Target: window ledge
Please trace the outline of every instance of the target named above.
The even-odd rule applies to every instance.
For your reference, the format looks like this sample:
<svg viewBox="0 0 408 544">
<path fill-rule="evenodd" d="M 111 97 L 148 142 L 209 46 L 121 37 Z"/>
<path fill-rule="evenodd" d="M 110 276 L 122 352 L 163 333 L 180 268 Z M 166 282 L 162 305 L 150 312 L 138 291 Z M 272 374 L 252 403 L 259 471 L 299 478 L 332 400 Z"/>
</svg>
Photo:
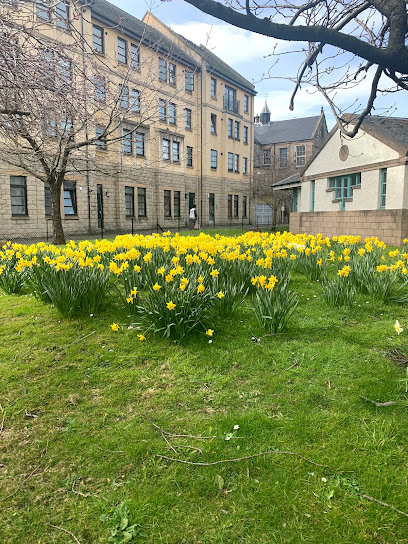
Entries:
<svg viewBox="0 0 408 544">
<path fill-rule="evenodd" d="M 185 127 L 185 130 L 191 132 L 192 132 L 192 128 L 190 127 Z"/>
<path fill-rule="evenodd" d="M 65 216 L 64 215 L 63 220 L 79 220 L 79 217 L 77 215 L 73 216 L 71 216 L 67 215 L 69 216 Z"/>
<path fill-rule="evenodd" d="M 28 215 L 12 215 L 12 219 L 21 220 L 29 220 L 30 218 L 30 216 Z"/>
</svg>

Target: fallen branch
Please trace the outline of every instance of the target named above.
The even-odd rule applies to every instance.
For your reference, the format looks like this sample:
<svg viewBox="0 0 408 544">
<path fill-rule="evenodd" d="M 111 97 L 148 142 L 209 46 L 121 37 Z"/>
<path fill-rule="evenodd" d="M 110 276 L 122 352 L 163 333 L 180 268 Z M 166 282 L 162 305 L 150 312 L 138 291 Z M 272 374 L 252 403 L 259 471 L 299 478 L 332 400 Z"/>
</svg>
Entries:
<svg viewBox="0 0 408 544">
<path fill-rule="evenodd" d="M 122 450 L 110 450 L 104 449 L 98 446 L 96 446 L 97 448 L 103 452 L 112 453 L 124 453 L 124 451 Z"/>
<path fill-rule="evenodd" d="M 68 530 L 65 529 L 61 527 L 50 524 L 51 527 L 58 529 L 72 536 L 76 543 L 79 544 L 80 544 L 80 541 L 76 538 L 74 534 Z"/>
<path fill-rule="evenodd" d="M 377 407 L 382 407 L 394 405 L 398 404 L 395 402 L 397 401 L 378 402 L 368 398 L 360 395 L 360 398 L 375 405 Z"/>
<path fill-rule="evenodd" d="M 363 494 L 362 497 L 377 504 L 384 506 L 398 513 L 407 517 L 408 517 L 408 513 L 402 511 L 389 504 L 369 496 L 365 494 Z"/>
<path fill-rule="evenodd" d="M 43 462 L 43 460 L 18 486 L 14 492 L 5 497 L 0 499 L 1 501 L 5 501 L 10 498 L 14 496 L 30 478 L 35 475 L 38 469 L 42 466 Z M 43 472 L 44 472 L 50 467 L 46 467 Z"/>
<path fill-rule="evenodd" d="M 71 347 L 73 345 L 82 340 L 83 340 L 96 333 L 96 331 L 92 331 L 92 332 L 84 336 L 82 336 L 74 341 L 75 342 L 70 343 L 66 348 L 67 349 Z"/>
<path fill-rule="evenodd" d="M 164 459 L 170 461 L 179 462 L 179 463 L 197 466 L 212 466 L 225 463 L 237 462 L 250 459 L 273 454 L 282 455 L 288 455 L 297 457 L 304 460 L 309 463 L 315 466 L 321 467 L 330 468 L 329 466 L 317 463 L 299 454 L 294 452 L 285 451 L 281 451 L 271 450 L 273 451 L 262 452 L 257 454 L 231 459 L 225 459 L 212 462 L 196 462 L 179 459 L 172 458 L 158 454 L 155 455 L 155 457 Z"/>
<path fill-rule="evenodd" d="M 0 405 L 0 409 L 2 413 L 2 420 L 0 426 L 0 438 L 2 433 L 3 432 L 5 419 L 6 415 L 6 410 Z"/>
<path fill-rule="evenodd" d="M 158 430 L 159 430 L 162 435 L 166 435 L 167 437 L 176 438 L 184 438 L 205 439 L 210 439 L 212 440 L 219 437 L 215 436 L 199 436 L 184 434 L 175 434 L 168 432 L 164 430 L 152 421 L 146 416 L 144 414 L 144 418 L 154 427 Z"/>
</svg>

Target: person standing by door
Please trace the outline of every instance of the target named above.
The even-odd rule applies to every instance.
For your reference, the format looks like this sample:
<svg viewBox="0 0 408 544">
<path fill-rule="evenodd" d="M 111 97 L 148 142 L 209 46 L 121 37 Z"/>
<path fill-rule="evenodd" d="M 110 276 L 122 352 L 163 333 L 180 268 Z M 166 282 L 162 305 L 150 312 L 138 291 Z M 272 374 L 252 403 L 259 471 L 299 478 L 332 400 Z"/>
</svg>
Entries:
<svg viewBox="0 0 408 544">
<path fill-rule="evenodd" d="M 195 226 L 196 222 L 198 225 L 198 216 L 196 208 L 196 205 L 193 205 L 189 212 L 189 229 L 192 230 Z"/>
</svg>

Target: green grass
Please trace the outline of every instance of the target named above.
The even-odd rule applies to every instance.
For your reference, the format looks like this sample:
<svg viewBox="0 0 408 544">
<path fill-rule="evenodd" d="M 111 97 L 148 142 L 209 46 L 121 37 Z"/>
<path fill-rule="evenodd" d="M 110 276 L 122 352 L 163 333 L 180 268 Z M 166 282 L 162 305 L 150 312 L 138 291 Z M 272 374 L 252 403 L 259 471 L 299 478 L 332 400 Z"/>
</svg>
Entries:
<svg viewBox="0 0 408 544">
<path fill-rule="evenodd" d="M 373 304 L 369 298 L 359 297 L 349 312 L 330 309 L 324 302 L 319 284 L 294 275 L 291 287 L 299 293 L 299 304 L 284 333 L 265 337 L 245 304 L 235 317 L 216 330 L 211 344 L 204 335 L 187 339 L 180 345 L 149 336 L 147 342 L 138 342 L 135 330 L 126 329 L 131 320 L 120 307 L 82 320 L 62 320 L 55 310 L 29 297 L 0 296 L 0 401 L 3 412 L 0 417 L 0 495 L 1 507 L 0 542 L 9 544 L 75 542 L 69 531 L 82 543 L 108 542 L 108 526 L 98 518 L 123 501 L 129 506 L 129 524 L 140 524 L 140 531 L 133 542 L 158 543 L 252 544 L 259 543 L 408 544 L 407 517 L 358 496 L 364 493 L 408 513 L 407 482 L 407 397 L 402 379 L 406 373 L 386 357 L 388 349 L 406 349 L 406 334 L 397 337 L 392 326 L 397 317 L 403 327 L 408 325 L 407 307 Z M 197 462 L 211 462 L 275 450 L 295 452 L 328 467 L 318 467 L 291 455 L 273 455 L 212 466 L 194 466 L 165 461 L 156 454 Z M 149 420 L 169 433 L 218 437 L 213 439 L 168 438 L 177 455 Z M 397 405 L 379 408 L 361 399 L 361 395 L 377 401 L 395 400 Z M 241 426 L 231 441 L 224 440 L 235 424 Z M 122 324 L 118 334 L 109 329 L 113 321 Z"/>
</svg>

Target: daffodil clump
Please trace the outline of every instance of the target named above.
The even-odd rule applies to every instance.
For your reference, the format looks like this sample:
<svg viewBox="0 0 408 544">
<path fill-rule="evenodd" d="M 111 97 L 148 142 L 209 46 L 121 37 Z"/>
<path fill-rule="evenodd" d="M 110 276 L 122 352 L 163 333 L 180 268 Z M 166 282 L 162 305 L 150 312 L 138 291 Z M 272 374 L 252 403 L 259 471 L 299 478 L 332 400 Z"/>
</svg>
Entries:
<svg viewBox="0 0 408 544">
<path fill-rule="evenodd" d="M 94 313 L 115 304 L 124 306 L 129 314 L 146 328 L 139 339 L 144 342 L 146 330 L 155 331 L 169 337 L 179 339 L 194 331 L 205 335 L 207 330 L 215 330 L 217 321 L 229 317 L 248 299 L 261 326 L 273 331 L 281 330 L 296 307 L 297 297 L 289 288 L 291 275 L 301 275 L 308 281 L 320 280 L 328 303 L 334 298 L 329 294 L 343 288 L 346 295 L 336 299 L 335 306 L 350 302 L 356 293 L 367 293 L 381 300 L 406 299 L 408 276 L 408 254 L 398 250 L 387 251 L 384 243 L 375 238 L 362 239 L 354 236 L 323 237 L 304 234 L 248 232 L 238 237 L 212 236 L 201 233 L 196 237 L 165 234 L 117 236 L 114 241 L 103 240 L 72 242 L 63 247 L 43 243 L 28 245 L 7 243 L 0 249 L 0 288 L 6 293 L 30 293 L 45 302 L 53 304 L 63 316 Z"/>
</svg>

